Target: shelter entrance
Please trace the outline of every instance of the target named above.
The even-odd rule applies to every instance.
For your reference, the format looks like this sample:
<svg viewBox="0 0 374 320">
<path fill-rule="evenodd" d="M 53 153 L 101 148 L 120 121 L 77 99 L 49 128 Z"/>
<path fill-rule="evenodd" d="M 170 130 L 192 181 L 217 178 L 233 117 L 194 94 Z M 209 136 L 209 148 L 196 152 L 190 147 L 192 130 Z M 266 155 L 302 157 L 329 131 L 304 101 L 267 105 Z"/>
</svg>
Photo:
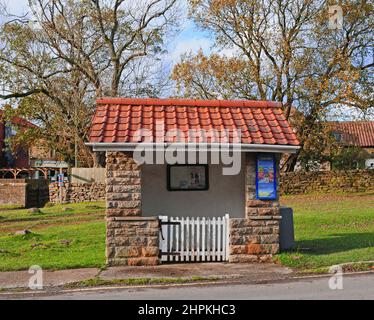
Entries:
<svg viewBox="0 0 374 320">
<path fill-rule="evenodd" d="M 228 261 L 229 253 L 229 214 L 222 217 L 215 217 L 211 218 L 201 217 L 176 217 L 160 216 L 160 241 L 159 239 L 160 248 L 161 262 L 221 262 Z"/>
</svg>

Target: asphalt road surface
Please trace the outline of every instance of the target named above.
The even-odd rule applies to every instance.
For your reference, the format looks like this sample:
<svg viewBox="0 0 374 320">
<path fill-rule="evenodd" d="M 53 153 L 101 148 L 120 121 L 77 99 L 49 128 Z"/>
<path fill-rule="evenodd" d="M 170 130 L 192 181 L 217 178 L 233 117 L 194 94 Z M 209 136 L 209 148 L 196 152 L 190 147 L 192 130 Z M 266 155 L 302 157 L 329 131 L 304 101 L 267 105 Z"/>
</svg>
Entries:
<svg viewBox="0 0 374 320">
<path fill-rule="evenodd" d="M 267 284 L 230 284 L 187 286 L 177 286 L 154 288 L 134 288 L 103 290 L 98 290 L 79 292 L 60 293 L 48 296 L 44 295 L 24 296 L 21 298 L 28 299 L 71 299 L 75 300 L 80 299 L 94 299 L 103 300 L 110 299 L 119 300 L 123 299 L 130 300 L 136 300 L 140 299 L 151 300 L 196 300 L 205 299 L 209 300 L 250 299 L 359 299 L 374 300 L 374 273 L 369 274 L 353 275 L 347 275 L 343 277 L 343 289 L 331 290 L 329 287 L 329 277 L 314 278 Z M 0 299 L 15 298 L 15 297 L 1 295 Z"/>
</svg>

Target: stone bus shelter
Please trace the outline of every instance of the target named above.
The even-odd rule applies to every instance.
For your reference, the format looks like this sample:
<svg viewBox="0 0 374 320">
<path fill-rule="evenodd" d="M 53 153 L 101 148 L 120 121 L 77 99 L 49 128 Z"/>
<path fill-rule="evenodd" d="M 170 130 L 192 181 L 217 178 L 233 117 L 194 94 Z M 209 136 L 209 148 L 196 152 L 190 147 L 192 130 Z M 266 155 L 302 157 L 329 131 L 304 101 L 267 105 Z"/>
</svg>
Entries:
<svg viewBox="0 0 374 320">
<path fill-rule="evenodd" d="M 282 153 L 293 153 L 299 148 L 297 138 L 285 118 L 281 104 L 263 101 L 173 100 L 105 98 L 97 100 L 97 107 L 90 133 L 89 145 L 96 151 L 106 153 L 107 244 L 106 249 L 108 265 L 155 265 L 161 262 L 160 242 L 163 237 L 160 233 L 160 216 L 205 218 L 229 215 L 228 240 L 228 256 L 226 262 L 263 262 L 271 260 L 272 255 L 279 252 L 280 209 L 276 185 L 271 199 L 263 199 L 259 196 L 258 163 L 259 155 L 267 155 L 273 157 L 275 165 L 269 176 L 278 184 L 279 162 Z M 233 135 L 226 140 L 225 144 L 239 160 L 239 169 L 235 174 L 227 175 L 223 173 L 227 163 L 214 161 L 214 155 L 218 152 L 219 141 L 211 137 L 204 141 L 198 139 L 197 145 L 204 145 L 208 158 L 193 163 L 188 161 L 172 163 L 139 163 L 139 153 L 137 149 L 143 143 L 146 151 L 153 150 L 155 154 L 164 152 L 156 148 L 171 146 L 176 140 L 159 143 L 157 137 L 166 136 L 169 130 L 180 130 L 183 134 L 183 148 L 191 143 L 191 130 L 229 132 L 240 131 L 239 138 Z M 139 136 L 139 130 L 147 129 L 147 139 Z M 180 189 L 173 189 L 174 180 L 180 181 Z M 174 165 L 183 166 L 180 170 L 175 167 L 175 172 L 170 169 Z M 189 173 L 187 179 L 183 179 L 185 172 Z M 164 126 L 156 127 L 161 122 Z"/>
</svg>

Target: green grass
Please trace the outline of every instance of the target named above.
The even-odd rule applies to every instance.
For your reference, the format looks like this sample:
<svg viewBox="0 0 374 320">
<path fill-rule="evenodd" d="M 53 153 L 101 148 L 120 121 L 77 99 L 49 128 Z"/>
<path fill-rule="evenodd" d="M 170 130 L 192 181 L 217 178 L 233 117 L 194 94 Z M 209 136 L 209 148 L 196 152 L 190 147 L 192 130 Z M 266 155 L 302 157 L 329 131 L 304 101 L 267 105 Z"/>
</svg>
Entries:
<svg viewBox="0 0 374 320">
<path fill-rule="evenodd" d="M 175 278 L 130 278 L 126 279 L 104 280 L 99 278 L 95 278 L 78 282 L 71 283 L 64 286 L 66 288 L 79 288 L 88 287 L 111 286 L 115 285 L 122 286 L 134 286 L 139 285 L 162 284 L 179 284 L 197 282 L 201 282 L 216 281 L 221 279 L 218 277 L 210 277 L 195 276 L 188 278 L 183 278 L 179 277 Z"/>
<path fill-rule="evenodd" d="M 8 210 L 21 209 L 24 207 L 21 205 L 12 204 L 10 205 L 0 205 L 0 211 Z"/>
<path fill-rule="evenodd" d="M 16 209 L 12 210 L 0 208 L 0 271 L 21 270 L 27 269 L 33 265 L 38 265 L 45 269 L 64 269 L 86 267 L 102 267 L 105 263 L 105 226 L 104 217 L 105 211 L 103 203 L 82 203 L 78 204 L 60 205 L 41 209 L 41 213 L 31 214 L 25 209 Z M 14 235 L 15 231 L 29 229 L 32 234 L 22 235 Z M 73 208 L 69 211 L 63 211 L 64 207 Z"/>
<path fill-rule="evenodd" d="M 281 204 L 294 208 L 295 235 L 298 246 L 292 251 L 282 253 L 275 258 L 282 264 L 306 272 L 326 272 L 329 266 L 342 263 L 374 260 L 374 193 L 362 193 L 358 194 L 322 194 L 291 196 L 286 196 L 281 199 Z"/>
<path fill-rule="evenodd" d="M 104 217 L 105 211 L 103 203 L 82 203 L 78 204 L 59 205 L 41 209 L 41 213 L 33 214 L 24 209 L 0 207 L 0 271 L 21 270 L 27 269 L 32 265 L 39 265 L 45 269 L 65 269 L 85 267 L 103 267 L 105 263 L 105 226 Z M 295 250 L 279 254 L 274 258 L 280 263 L 305 273 L 314 272 L 326 272 L 331 265 L 352 262 L 374 260 L 374 193 L 362 193 L 360 194 L 341 194 L 286 196 L 281 199 L 281 204 L 291 206 L 294 210 L 295 231 L 297 246 Z M 373 266 L 366 264 L 346 267 L 351 270 L 359 270 Z M 14 234 L 17 230 L 29 229 L 33 233 L 23 236 Z M 64 207 L 72 208 L 72 211 L 63 211 Z"/>
</svg>

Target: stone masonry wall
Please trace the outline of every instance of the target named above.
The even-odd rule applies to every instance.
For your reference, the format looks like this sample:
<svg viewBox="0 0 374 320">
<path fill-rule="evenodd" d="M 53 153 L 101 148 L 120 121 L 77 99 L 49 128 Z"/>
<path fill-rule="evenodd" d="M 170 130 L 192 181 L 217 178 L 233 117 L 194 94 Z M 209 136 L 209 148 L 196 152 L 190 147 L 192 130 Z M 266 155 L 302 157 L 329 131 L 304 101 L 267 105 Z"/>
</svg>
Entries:
<svg viewBox="0 0 374 320">
<path fill-rule="evenodd" d="M 280 185 L 280 195 L 291 194 L 301 194 L 315 192 L 357 192 L 374 191 L 374 170 L 352 170 L 348 171 L 332 171 L 310 172 L 293 172 L 281 174 Z"/>
<path fill-rule="evenodd" d="M 155 265 L 159 264 L 159 247 L 158 243 L 159 239 L 159 223 L 158 219 L 154 218 L 130 217 L 124 218 L 118 217 L 120 218 L 111 218 L 107 220 L 107 243 L 106 252 L 108 265 L 115 266 L 127 265 L 131 266 L 150 265 Z"/>
<path fill-rule="evenodd" d="M 349 171 L 334 171 L 312 172 L 299 172 L 281 173 L 280 180 L 279 191 L 280 195 L 293 194 L 300 194 L 316 192 L 357 192 L 374 191 L 374 170 L 353 170 Z M 105 183 L 90 183 L 84 184 L 68 183 L 63 186 L 63 197 L 62 199 L 64 203 L 73 203 L 97 201 L 101 201 L 105 200 L 106 194 L 106 187 Z M 60 203 L 59 189 L 57 181 L 49 184 L 49 198 L 52 203 Z M 12 189 L 6 188 L 2 199 L 5 199 L 5 194 L 12 199 L 17 198 L 19 200 L 8 200 L 13 203 L 19 201 L 22 196 L 20 192 L 14 193 Z M 21 179 L 17 179 L 17 184 L 22 183 Z M 0 201 L 8 201 L 0 199 Z M 253 189 L 251 192 L 255 192 Z"/>
<path fill-rule="evenodd" d="M 301 194 L 313 192 L 355 192 L 374 191 L 374 170 L 352 170 L 350 171 L 332 171 L 310 172 L 294 172 L 282 173 L 280 176 L 280 182 L 278 191 L 280 195 L 291 194 Z M 67 183 L 63 186 L 62 195 L 62 201 L 65 203 L 74 203 L 96 201 L 101 201 L 105 200 L 105 193 L 106 188 L 105 183 L 88 183 L 84 184 L 72 183 Z M 5 196 L 10 197 L 9 203 L 22 202 L 22 192 L 13 192 L 9 187 L 3 190 L 3 195 L 0 201 L 6 201 Z M 53 182 L 49 184 L 49 201 L 56 203 L 60 203 L 59 188 L 57 182 Z M 18 179 L 17 182 L 19 188 L 24 180 Z M 255 190 L 251 190 L 253 195 Z M 13 198 L 17 198 L 15 201 Z"/>
<path fill-rule="evenodd" d="M 107 187 L 106 191 L 107 213 L 107 235 L 106 252 L 108 265 L 154 265 L 159 264 L 159 220 L 155 217 L 141 217 L 141 169 L 132 158 L 132 153 L 128 152 L 107 152 L 106 179 Z"/>
<path fill-rule="evenodd" d="M 85 184 L 69 183 L 65 183 L 62 189 L 62 202 L 65 203 L 93 202 L 96 201 L 104 201 L 106 196 L 106 187 L 105 183 L 93 183 Z M 60 203 L 60 188 L 57 182 L 54 182 L 49 184 L 49 194 L 50 202 L 55 203 Z"/>
<path fill-rule="evenodd" d="M 230 251 L 229 262 L 239 263 L 254 262 L 264 262 L 271 261 L 273 254 L 279 253 L 279 236 L 280 210 L 278 201 L 266 201 L 256 200 L 256 155 L 251 153 L 247 153 L 245 165 L 245 182 L 246 204 L 245 218 L 240 218 L 230 219 Z"/>
<path fill-rule="evenodd" d="M 26 197 L 26 191 L 27 183 L 25 179 L 16 179 L 18 180 L 10 179 L 0 179 L 0 205 L 19 205 L 25 207 L 27 198 Z"/>
<path fill-rule="evenodd" d="M 0 205 L 17 205 L 28 208 L 29 207 L 43 207 L 48 201 L 48 181 L 43 179 L 38 180 L 34 179 L 0 179 Z"/>
</svg>

